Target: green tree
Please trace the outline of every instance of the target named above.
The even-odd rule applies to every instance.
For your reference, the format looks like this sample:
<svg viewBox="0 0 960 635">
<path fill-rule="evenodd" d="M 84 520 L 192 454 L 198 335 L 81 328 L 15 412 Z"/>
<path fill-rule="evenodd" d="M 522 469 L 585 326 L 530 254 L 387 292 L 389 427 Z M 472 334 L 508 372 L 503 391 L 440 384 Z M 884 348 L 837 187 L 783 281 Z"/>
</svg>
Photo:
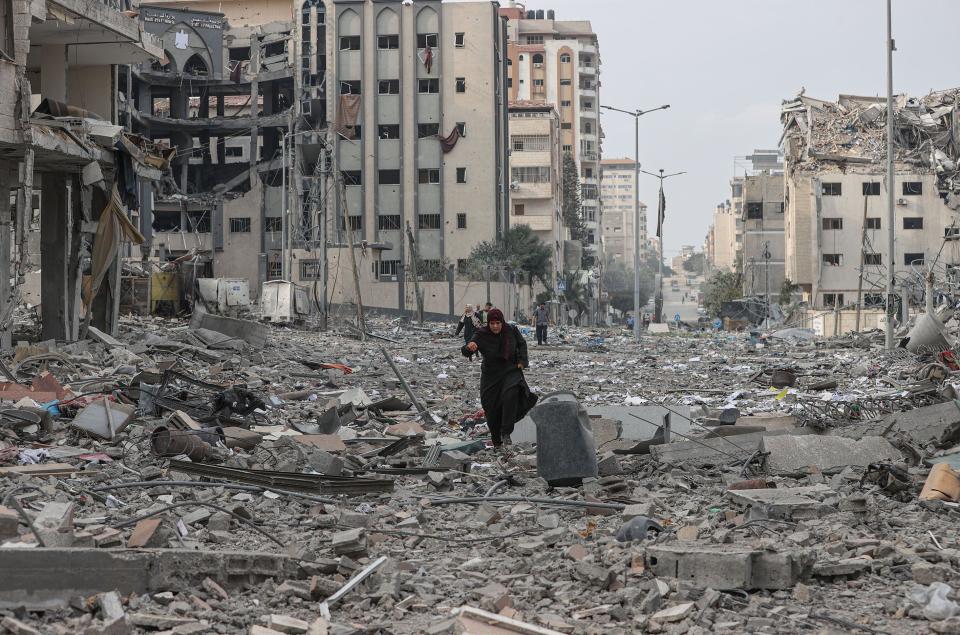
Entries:
<svg viewBox="0 0 960 635">
<path fill-rule="evenodd" d="M 633 288 L 634 284 L 633 269 L 628 267 L 621 261 L 608 258 L 603 273 L 603 289 L 608 293 L 611 306 L 622 312 L 632 312 L 634 308 Z M 641 306 L 645 305 L 653 293 L 653 287 L 655 275 L 647 266 L 641 264 L 640 277 L 640 287 L 639 298 Z"/>
<path fill-rule="evenodd" d="M 738 273 L 727 271 L 716 271 L 705 282 L 702 286 L 704 297 L 703 305 L 709 316 L 719 316 L 722 304 L 742 297 L 742 278 Z"/>
<path fill-rule="evenodd" d="M 570 231 L 571 239 L 585 243 L 587 236 L 583 215 L 580 191 L 580 179 L 577 165 L 572 153 L 566 153 L 563 158 L 562 171 L 562 212 L 563 222 Z"/>
<path fill-rule="evenodd" d="M 549 288 L 552 265 L 552 249 L 542 242 L 528 225 L 515 225 L 509 229 L 501 241 L 482 241 L 473 248 L 467 263 L 468 277 L 482 280 L 484 269 L 511 270 L 517 272 L 521 271 L 542 283 Z"/>
<path fill-rule="evenodd" d="M 683 261 L 683 269 L 688 272 L 697 275 L 702 275 L 704 268 L 704 255 L 702 252 L 698 252 Z"/>
<path fill-rule="evenodd" d="M 781 306 L 785 306 L 791 303 L 793 294 L 800 290 L 800 285 L 793 283 L 789 278 L 785 278 L 781 287 L 778 300 Z"/>
</svg>

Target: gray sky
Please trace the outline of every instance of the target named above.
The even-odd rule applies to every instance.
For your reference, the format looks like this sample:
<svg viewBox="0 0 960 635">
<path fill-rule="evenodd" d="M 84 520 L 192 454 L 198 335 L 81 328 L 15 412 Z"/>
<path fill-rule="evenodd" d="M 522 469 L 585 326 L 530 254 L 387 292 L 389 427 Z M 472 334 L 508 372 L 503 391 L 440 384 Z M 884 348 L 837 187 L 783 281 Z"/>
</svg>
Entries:
<svg viewBox="0 0 960 635">
<path fill-rule="evenodd" d="M 558 19 L 589 19 L 598 35 L 601 58 L 601 102 L 625 109 L 648 109 L 669 102 L 672 109 L 650 114 L 640 119 L 640 159 L 644 170 L 689 173 L 666 181 L 667 210 L 665 241 L 668 257 L 685 244 L 702 245 L 716 203 L 728 198 L 735 157 L 750 154 L 754 148 L 775 148 L 780 136 L 779 104 L 805 87 L 807 95 L 833 101 L 839 93 L 867 95 L 885 94 L 885 0 L 657 0 L 527 0 L 527 9 L 556 9 Z M 960 0 L 894 0 L 893 22 L 898 51 L 894 55 L 894 91 L 915 94 L 960 85 L 955 58 L 955 29 L 960 20 Z M 633 119 L 623 114 L 603 112 L 604 158 L 633 157 Z M 649 207 L 648 227 L 654 232 L 657 179 L 641 175 L 641 198 Z"/>
</svg>

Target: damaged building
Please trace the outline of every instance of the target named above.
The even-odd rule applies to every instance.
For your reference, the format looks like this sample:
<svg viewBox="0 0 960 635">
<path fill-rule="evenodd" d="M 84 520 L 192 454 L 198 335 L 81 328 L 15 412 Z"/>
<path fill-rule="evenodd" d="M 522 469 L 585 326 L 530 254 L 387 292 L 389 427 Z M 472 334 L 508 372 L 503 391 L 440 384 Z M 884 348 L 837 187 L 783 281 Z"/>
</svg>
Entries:
<svg viewBox="0 0 960 635">
<path fill-rule="evenodd" d="M 883 98 L 842 95 L 834 103 L 801 95 L 784 103 L 782 108 L 783 144 L 785 159 L 785 276 L 798 284 L 813 308 L 840 307 L 856 305 L 882 307 L 885 303 L 886 271 L 891 262 L 897 271 L 897 281 L 910 292 L 915 286 L 922 290 L 926 267 L 933 265 L 942 275 L 960 261 L 959 230 L 957 220 L 958 194 L 956 129 L 959 89 L 934 92 L 922 98 L 898 96 L 895 101 L 895 181 L 892 185 L 896 204 L 895 253 L 887 252 L 887 197 L 890 184 L 886 183 L 886 110 Z M 862 300 L 857 299 L 862 269 Z"/>
</svg>

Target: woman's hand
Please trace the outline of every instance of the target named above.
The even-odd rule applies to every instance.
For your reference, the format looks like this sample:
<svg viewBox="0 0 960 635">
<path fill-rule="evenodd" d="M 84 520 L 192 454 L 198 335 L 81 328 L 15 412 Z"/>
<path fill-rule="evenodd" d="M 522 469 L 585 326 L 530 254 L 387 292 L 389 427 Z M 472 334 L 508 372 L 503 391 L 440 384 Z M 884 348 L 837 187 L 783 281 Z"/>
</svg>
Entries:
<svg viewBox="0 0 960 635">
<path fill-rule="evenodd" d="M 467 345 L 467 349 L 471 352 L 477 352 L 478 348 L 477 344 L 474 342 L 469 342 Z"/>
<path fill-rule="evenodd" d="M 524 365 L 522 363 L 518 363 L 517 366 L 517 368 L 522 370 L 524 369 Z"/>
</svg>

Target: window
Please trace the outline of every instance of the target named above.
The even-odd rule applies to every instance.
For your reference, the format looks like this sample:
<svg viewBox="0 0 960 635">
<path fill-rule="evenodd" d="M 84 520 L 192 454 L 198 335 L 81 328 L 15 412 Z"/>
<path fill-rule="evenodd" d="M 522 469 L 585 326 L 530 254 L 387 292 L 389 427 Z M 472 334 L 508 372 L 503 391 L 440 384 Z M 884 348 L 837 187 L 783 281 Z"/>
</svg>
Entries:
<svg viewBox="0 0 960 635">
<path fill-rule="evenodd" d="M 251 233 L 251 217 L 236 217 L 230 219 L 229 228 L 231 233 Z"/>
<path fill-rule="evenodd" d="M 380 35 L 378 38 L 378 48 L 382 50 L 386 50 L 399 49 L 399 35 Z"/>
<path fill-rule="evenodd" d="M 395 95 L 400 93 L 400 84 L 399 79 L 392 79 L 390 80 L 380 80 L 378 83 L 378 93 L 381 95 Z"/>
<path fill-rule="evenodd" d="M 418 214 L 418 226 L 420 230 L 439 230 L 441 227 L 441 215 L 438 213 L 430 213 L 426 214 Z"/>
<path fill-rule="evenodd" d="M 351 230 L 356 231 L 362 230 L 363 224 L 363 217 L 360 215 L 351 215 L 348 217 Z"/>
<path fill-rule="evenodd" d="M 378 126 L 378 137 L 381 139 L 400 139 L 400 128 L 399 124 L 382 124 Z"/>
<path fill-rule="evenodd" d="M 863 196 L 880 196 L 880 182 L 864 182 L 862 184 Z"/>
<path fill-rule="evenodd" d="M 11 60 L 15 59 L 14 26 L 14 16 L 13 3 L 5 0 L 0 3 L 0 50 Z"/>
<path fill-rule="evenodd" d="M 460 137 L 465 138 L 466 136 L 466 126 L 465 122 L 456 122 L 456 126 L 459 132 Z"/>
<path fill-rule="evenodd" d="M 433 78 L 435 79 L 418 79 L 418 92 L 422 94 L 426 94 L 439 93 L 439 79 Z"/>
<path fill-rule="evenodd" d="M 421 184 L 440 184 L 440 169 L 418 169 L 418 182 Z"/>
<path fill-rule="evenodd" d="M 265 231 L 270 232 L 278 232 L 282 231 L 283 225 L 282 217 L 271 217 L 269 216 L 265 218 Z"/>
<path fill-rule="evenodd" d="M 544 90 L 544 80 L 542 79 L 535 79 L 534 81 L 534 85 L 538 90 L 538 92 Z"/>
<path fill-rule="evenodd" d="M 467 182 L 467 167 L 457 167 L 456 170 L 456 179 L 457 183 L 461 183 L 462 184 Z"/>
<path fill-rule="evenodd" d="M 568 86 L 572 85 L 572 83 L 571 79 L 561 79 L 560 81 L 560 85 L 563 86 Z"/>
<path fill-rule="evenodd" d="M 343 179 L 344 185 L 351 186 L 357 186 L 362 185 L 362 171 L 358 170 L 343 170 L 341 173 Z"/>
<path fill-rule="evenodd" d="M 466 93 L 466 79 L 463 77 L 456 77 L 456 93 Z"/>
<path fill-rule="evenodd" d="M 571 100 L 561 100 L 560 105 L 563 108 L 570 107 L 573 105 L 572 104 Z"/>
<path fill-rule="evenodd" d="M 417 34 L 417 49 L 424 49 L 428 47 L 433 48 L 437 48 L 439 44 L 438 34 L 434 33 L 430 33 L 426 34 Z"/>
<path fill-rule="evenodd" d="M 225 149 L 225 157 L 242 157 L 244 154 L 244 148 L 241 146 L 226 146 Z"/>
<path fill-rule="evenodd" d="M 282 276 L 283 262 L 278 260 L 269 262 L 268 279 L 273 280 L 279 280 Z"/>
<path fill-rule="evenodd" d="M 844 304 L 844 294 L 825 293 L 823 296 L 823 303 L 825 307 L 842 307 Z"/>
<path fill-rule="evenodd" d="M 565 64 L 569 64 L 571 61 L 571 56 L 568 54 L 562 54 L 560 57 L 560 63 Z"/>
<path fill-rule="evenodd" d="M 340 93 L 342 95 L 348 94 L 357 95 L 361 94 L 361 80 L 354 80 L 346 81 L 339 81 Z"/>
<path fill-rule="evenodd" d="M 913 265 L 924 265 L 924 253 L 905 253 L 904 256 L 904 264 L 908 266 Z"/>
<path fill-rule="evenodd" d="M 572 153 L 573 149 L 572 145 L 566 144 L 565 143 L 562 147 L 562 151 L 566 154 L 567 153 Z"/>
<path fill-rule="evenodd" d="M 864 306 L 871 307 L 876 307 L 885 306 L 885 302 L 884 295 L 879 293 L 865 293 L 864 296 Z"/>
<path fill-rule="evenodd" d="M 400 260 L 381 260 L 379 263 L 379 275 L 382 277 L 395 277 L 399 274 Z"/>
<path fill-rule="evenodd" d="M 876 265 L 878 266 L 882 264 L 882 255 L 878 253 L 865 253 L 864 256 L 864 265 Z"/>
<path fill-rule="evenodd" d="M 842 266 L 842 254 L 823 254 L 823 264 L 831 266 Z"/>
<path fill-rule="evenodd" d="M 581 105 L 582 109 L 587 110 L 592 110 L 593 108 L 593 102 L 590 100 L 584 100 Z"/>
<path fill-rule="evenodd" d="M 548 135 L 517 135 L 512 138 L 512 147 L 515 152 L 539 152 L 548 151 L 550 143 Z"/>
<path fill-rule="evenodd" d="M 513 79 L 508 77 L 506 81 L 507 88 L 512 88 L 513 86 Z"/>
<path fill-rule="evenodd" d="M 514 205 L 514 215 L 519 216 L 523 216 L 525 213 L 525 205 L 523 204 L 518 203 Z"/>
<path fill-rule="evenodd" d="M 953 226 L 949 226 L 944 228 L 944 236 L 946 240 L 955 240 L 960 239 L 960 227 Z"/>
<path fill-rule="evenodd" d="M 455 48 L 465 48 L 465 32 L 455 32 Z"/>
<path fill-rule="evenodd" d="M 458 271 L 462 272 L 466 270 L 468 266 L 467 263 L 467 259 L 457 259 L 457 261 L 456 266 Z"/>
<path fill-rule="evenodd" d="M 763 220 L 763 202 L 748 202 L 746 205 L 746 209 L 747 219 L 756 220 Z"/>
<path fill-rule="evenodd" d="M 320 279 L 321 269 L 320 262 L 314 259 L 300 260 L 300 280 L 315 280 Z"/>
<path fill-rule="evenodd" d="M 866 220 L 866 228 L 868 229 L 877 230 L 881 229 L 881 217 L 868 217 Z"/>
<path fill-rule="evenodd" d="M 915 196 L 922 195 L 922 182 L 903 182 L 902 185 L 902 191 L 903 195 L 908 196 Z"/>
<path fill-rule="evenodd" d="M 544 35 L 527 35 L 526 38 L 526 44 L 544 44 Z"/>
<path fill-rule="evenodd" d="M 378 180 L 380 185 L 398 185 L 400 182 L 400 169 L 383 169 L 378 171 Z"/>
<path fill-rule="evenodd" d="M 923 229 L 923 217 L 904 217 L 903 220 L 903 229 L 908 230 Z"/>
<path fill-rule="evenodd" d="M 418 138 L 425 138 L 437 136 L 439 135 L 439 124 L 433 123 L 434 124 L 427 123 L 429 124 L 418 124 Z"/>
<path fill-rule="evenodd" d="M 361 50 L 361 36 L 357 35 L 358 36 L 340 36 L 340 51 L 357 51 Z"/>
<path fill-rule="evenodd" d="M 466 213 L 457 213 L 457 229 L 462 230 L 467 229 L 467 217 Z"/>
<path fill-rule="evenodd" d="M 840 196 L 842 188 L 841 187 L 841 183 L 822 183 L 822 196 Z"/>
<path fill-rule="evenodd" d="M 823 230 L 842 230 L 843 226 L 843 218 L 822 218 L 822 226 Z"/>
<path fill-rule="evenodd" d="M 544 57 L 541 53 L 537 53 L 532 56 L 532 61 L 534 68 L 542 68 L 544 63 Z"/>
<path fill-rule="evenodd" d="M 561 129 L 566 130 L 568 130 L 572 129 L 572 124 L 568 122 L 563 122 L 565 123 L 561 123 Z"/>
<path fill-rule="evenodd" d="M 550 183 L 550 167 L 538 166 L 536 167 L 515 167 L 511 169 L 511 180 L 521 183 Z"/>
</svg>

